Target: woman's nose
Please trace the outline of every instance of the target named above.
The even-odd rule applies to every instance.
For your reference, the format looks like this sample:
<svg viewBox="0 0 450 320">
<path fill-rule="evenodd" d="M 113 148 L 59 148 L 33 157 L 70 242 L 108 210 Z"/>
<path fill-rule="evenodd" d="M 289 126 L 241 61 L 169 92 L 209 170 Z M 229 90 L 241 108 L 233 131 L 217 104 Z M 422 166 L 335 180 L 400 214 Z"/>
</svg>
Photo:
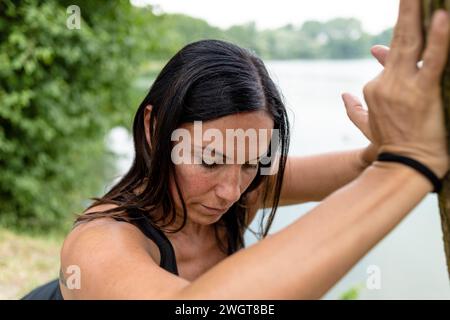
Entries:
<svg viewBox="0 0 450 320">
<path fill-rule="evenodd" d="M 241 195 L 240 184 L 241 184 L 240 169 L 238 168 L 234 168 L 231 170 L 227 170 L 220 179 L 221 180 L 216 187 L 216 195 L 220 198 L 227 201 L 230 204 L 238 201 Z"/>
</svg>

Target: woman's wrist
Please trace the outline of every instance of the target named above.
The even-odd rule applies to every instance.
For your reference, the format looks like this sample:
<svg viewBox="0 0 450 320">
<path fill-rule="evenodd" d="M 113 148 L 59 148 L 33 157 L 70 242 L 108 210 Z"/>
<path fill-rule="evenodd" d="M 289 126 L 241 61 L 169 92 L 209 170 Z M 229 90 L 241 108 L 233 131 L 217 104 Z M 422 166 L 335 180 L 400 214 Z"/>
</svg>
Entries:
<svg viewBox="0 0 450 320">
<path fill-rule="evenodd" d="M 424 176 L 433 184 L 434 188 L 433 192 L 440 193 L 442 186 L 441 178 L 440 178 L 429 168 L 425 165 L 419 161 L 415 159 L 392 153 L 386 152 L 378 154 L 377 161 L 388 162 L 396 162 L 410 167 L 420 173 Z"/>
<path fill-rule="evenodd" d="M 371 143 L 366 147 L 362 149 L 357 150 L 357 164 L 361 171 L 365 170 L 368 167 L 376 160 L 378 153 L 378 147 L 375 145 Z"/>
<path fill-rule="evenodd" d="M 387 162 L 375 160 L 369 167 L 366 171 L 373 171 L 388 172 L 388 176 L 393 177 L 394 180 L 399 180 L 408 179 L 408 182 L 405 181 L 403 184 L 406 188 L 406 183 L 410 186 L 415 185 L 418 189 L 424 190 L 428 193 L 432 192 L 434 187 L 430 180 L 416 170 L 412 168 L 401 163 L 395 162 Z"/>
<path fill-rule="evenodd" d="M 390 153 L 401 156 L 410 158 L 415 160 L 426 166 L 430 170 L 440 179 L 442 179 L 446 176 L 448 169 L 449 164 L 448 161 L 449 158 L 445 154 L 435 155 L 431 152 L 426 152 L 415 149 L 407 148 L 400 146 L 383 146 L 379 151 L 379 153 Z"/>
<path fill-rule="evenodd" d="M 433 160 L 432 158 L 428 157 L 421 157 L 417 154 L 411 155 L 409 153 L 405 153 L 404 150 L 390 149 L 381 148 L 371 143 L 366 147 L 357 151 L 357 161 L 359 170 L 363 171 L 364 170 L 376 161 L 379 155 L 384 152 L 388 152 L 402 156 L 410 157 L 414 160 L 418 161 L 429 168 L 439 179 L 442 179 L 446 174 L 448 170 L 448 163 L 442 159 L 442 157 L 437 160 Z"/>
</svg>

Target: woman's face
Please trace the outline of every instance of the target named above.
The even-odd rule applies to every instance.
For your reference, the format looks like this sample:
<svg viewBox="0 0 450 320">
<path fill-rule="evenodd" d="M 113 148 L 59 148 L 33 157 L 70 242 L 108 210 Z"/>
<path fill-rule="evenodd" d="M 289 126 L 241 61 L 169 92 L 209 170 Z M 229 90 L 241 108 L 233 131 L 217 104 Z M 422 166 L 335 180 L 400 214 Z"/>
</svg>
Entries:
<svg viewBox="0 0 450 320">
<path fill-rule="evenodd" d="M 222 117 L 211 121 L 186 124 L 179 129 L 183 138 L 171 138 L 175 141 L 172 153 L 172 158 L 178 183 L 186 206 L 188 218 L 195 223 L 204 225 L 216 223 L 221 217 L 240 197 L 254 179 L 258 171 L 257 160 L 267 152 L 274 123 L 267 111 L 251 111 Z M 182 212 L 182 205 L 177 193 L 175 184 L 172 177 L 170 187 L 178 212 Z"/>
</svg>

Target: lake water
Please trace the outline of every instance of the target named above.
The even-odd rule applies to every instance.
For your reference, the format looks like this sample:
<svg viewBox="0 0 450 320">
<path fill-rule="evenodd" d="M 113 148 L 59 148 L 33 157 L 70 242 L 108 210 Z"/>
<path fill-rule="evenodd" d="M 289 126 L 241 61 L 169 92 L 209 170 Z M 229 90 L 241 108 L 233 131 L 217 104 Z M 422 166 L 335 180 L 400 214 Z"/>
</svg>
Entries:
<svg viewBox="0 0 450 320">
<path fill-rule="evenodd" d="M 289 152 L 293 155 L 307 155 L 362 147 L 368 144 L 367 140 L 347 117 L 341 97 L 341 92 L 350 92 L 362 98 L 362 89 L 365 83 L 381 72 L 381 67 L 373 60 L 325 61 L 270 61 L 265 63 L 284 96 L 288 108 L 292 129 L 291 148 Z M 450 299 L 450 286 L 446 268 L 437 200 L 437 196 L 429 194 L 406 218 L 401 224 L 374 248 L 343 278 L 325 295 L 324 299 L 339 299 L 342 294 L 351 288 L 359 287 L 359 299 Z M 318 203 L 314 202 L 288 207 L 280 208 L 271 228 L 271 233 L 279 231 L 315 207 Z M 117 152 L 125 155 L 119 164 L 122 171 L 129 167 L 132 154 L 132 146 L 130 140 L 119 130 L 115 130 L 112 137 Z M 369 275 L 368 270 L 370 266 L 377 266 L 381 276 L 380 289 L 369 289 L 366 285 Z M 249 231 L 245 236 L 247 246 L 256 242 L 255 237 Z M 252 226 L 253 230 L 257 230 L 260 217 L 259 213 Z"/>
</svg>

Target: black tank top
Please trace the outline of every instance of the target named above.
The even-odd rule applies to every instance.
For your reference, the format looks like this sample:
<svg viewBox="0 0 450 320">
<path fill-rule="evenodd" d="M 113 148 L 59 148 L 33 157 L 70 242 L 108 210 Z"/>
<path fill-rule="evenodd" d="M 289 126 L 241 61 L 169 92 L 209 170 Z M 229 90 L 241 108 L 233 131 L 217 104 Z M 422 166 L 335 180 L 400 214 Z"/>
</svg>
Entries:
<svg viewBox="0 0 450 320">
<path fill-rule="evenodd" d="M 178 273 L 175 255 L 173 247 L 171 243 L 164 233 L 160 230 L 152 225 L 152 223 L 150 219 L 138 209 L 128 210 L 128 216 L 133 219 L 135 225 L 149 238 L 153 240 L 157 245 L 159 249 L 160 253 L 160 267 L 178 276 Z M 124 219 L 117 218 L 116 220 L 120 221 Z"/>
<path fill-rule="evenodd" d="M 176 275 L 178 275 L 176 260 L 174 250 L 170 241 L 162 231 L 153 226 L 149 218 L 137 209 L 127 211 L 128 215 L 132 220 L 133 225 L 136 225 L 145 235 L 156 243 L 160 252 L 160 267 Z M 21 298 L 21 300 L 64 300 L 59 287 L 59 279 L 55 279 L 34 289 L 28 294 Z M 115 218 L 119 221 L 126 221 L 122 218 Z"/>
</svg>

